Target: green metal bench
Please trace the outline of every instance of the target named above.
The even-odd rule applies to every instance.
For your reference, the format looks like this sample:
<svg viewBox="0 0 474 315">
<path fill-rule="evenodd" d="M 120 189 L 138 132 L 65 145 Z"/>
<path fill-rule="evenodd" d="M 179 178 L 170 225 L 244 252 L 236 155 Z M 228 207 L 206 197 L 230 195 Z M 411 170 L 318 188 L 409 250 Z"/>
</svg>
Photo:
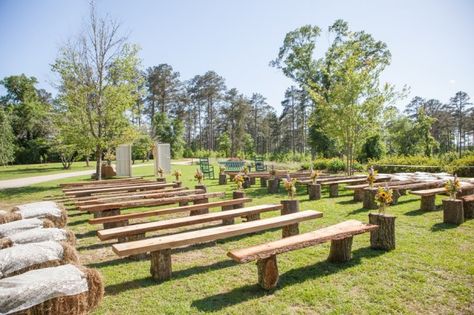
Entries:
<svg viewBox="0 0 474 315">
<path fill-rule="evenodd" d="M 242 170 L 245 165 L 245 161 L 221 161 L 218 163 L 225 167 L 225 171 L 232 172 L 238 172 L 242 171 Z"/>
<path fill-rule="evenodd" d="M 263 157 L 259 156 L 256 156 L 254 160 L 255 166 L 255 171 L 258 172 L 267 171 L 267 165 L 265 165 Z"/>
<path fill-rule="evenodd" d="M 204 178 L 213 179 L 215 179 L 214 170 L 214 168 L 211 164 L 210 166 L 209 159 L 207 158 L 200 158 L 199 161 L 200 169 L 204 176 Z"/>
</svg>

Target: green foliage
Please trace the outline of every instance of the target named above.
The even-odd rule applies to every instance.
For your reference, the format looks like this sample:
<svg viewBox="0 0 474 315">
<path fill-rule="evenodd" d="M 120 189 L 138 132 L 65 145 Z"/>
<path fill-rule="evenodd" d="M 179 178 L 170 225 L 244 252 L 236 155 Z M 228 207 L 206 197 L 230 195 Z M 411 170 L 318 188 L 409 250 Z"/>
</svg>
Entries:
<svg viewBox="0 0 474 315">
<path fill-rule="evenodd" d="M 334 173 L 340 172 L 344 171 L 346 166 L 344 161 L 338 158 L 332 158 L 334 159 L 330 159 L 327 166 L 327 170 Z"/>
<path fill-rule="evenodd" d="M 170 143 L 171 154 L 172 158 L 180 158 L 183 156 L 184 146 L 184 126 L 181 120 L 177 118 L 170 120 L 165 113 L 159 113 L 156 114 L 153 120 L 154 130 L 155 134 L 154 135 L 156 139 L 163 143 Z"/>
<path fill-rule="evenodd" d="M 243 149 L 246 157 L 249 157 L 254 155 L 255 150 L 254 141 L 251 135 L 247 133 L 245 133 L 243 139 Z"/>
<path fill-rule="evenodd" d="M 230 138 L 227 132 L 223 132 L 219 137 L 217 141 L 218 143 L 218 149 L 223 152 L 224 152 L 226 157 L 230 157 L 231 142 Z"/>
<path fill-rule="evenodd" d="M 11 125 L 9 114 L 0 106 L 0 135 L 1 133 L 0 140 L 0 164 L 5 165 L 13 161 L 15 156 L 15 148 L 13 131 Z"/>
<path fill-rule="evenodd" d="M 148 158 L 153 146 L 153 141 L 149 134 L 145 132 L 141 132 L 137 138 L 135 140 L 132 145 L 132 160 L 135 161 L 136 159 L 140 159 L 144 162 Z"/>
<path fill-rule="evenodd" d="M 384 145 L 380 136 L 381 135 L 376 135 L 366 139 L 365 143 L 362 145 L 361 152 L 360 152 L 358 160 L 359 160 L 365 163 L 370 159 L 380 159 L 383 155 L 385 150 Z"/>
</svg>

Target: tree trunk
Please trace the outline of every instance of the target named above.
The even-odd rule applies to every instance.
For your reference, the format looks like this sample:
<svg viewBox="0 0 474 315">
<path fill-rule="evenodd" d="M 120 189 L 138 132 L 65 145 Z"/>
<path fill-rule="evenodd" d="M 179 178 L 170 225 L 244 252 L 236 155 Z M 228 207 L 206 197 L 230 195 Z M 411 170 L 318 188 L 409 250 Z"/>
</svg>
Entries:
<svg viewBox="0 0 474 315">
<path fill-rule="evenodd" d="M 331 262 L 345 262 L 350 260 L 351 258 L 351 252 L 353 237 L 351 237 L 353 236 L 342 239 L 336 240 L 332 240 L 331 242 L 330 253 L 328 257 L 328 261 Z"/>
<path fill-rule="evenodd" d="M 309 185 L 308 186 L 309 200 L 317 200 L 321 199 L 321 185 L 319 184 L 311 184 Z"/>
<path fill-rule="evenodd" d="M 208 208 L 206 209 L 198 210 L 194 210 L 190 211 L 190 214 L 191 216 L 204 214 L 209 213 L 209 209 Z M 205 198 L 201 199 L 195 200 L 194 199 L 193 204 L 200 204 L 207 203 L 209 202 L 208 198 Z"/>
<path fill-rule="evenodd" d="M 462 200 L 456 199 L 445 199 L 441 202 L 443 202 L 443 221 L 444 223 L 460 225 L 464 222 L 464 215 L 463 204 Z"/>
<path fill-rule="evenodd" d="M 98 218 L 103 217 L 120 215 L 121 213 L 120 209 L 112 209 L 114 210 L 96 211 L 94 213 L 94 218 Z M 103 223 L 103 228 L 106 229 L 125 226 L 129 224 L 128 220 L 123 220 L 125 221 L 111 222 L 107 223 Z"/>
<path fill-rule="evenodd" d="M 470 219 L 474 218 L 474 202 L 472 201 L 468 202 L 464 202 L 463 204 L 464 214 L 465 219 Z"/>
<path fill-rule="evenodd" d="M 284 215 L 299 212 L 299 201 L 297 200 L 282 200 L 281 203 L 283 207 L 281 211 L 281 215 Z M 282 229 L 282 236 L 283 238 L 299 234 L 299 225 L 300 224 L 297 223 L 286 226 L 285 225 Z"/>
<path fill-rule="evenodd" d="M 396 217 L 391 215 L 371 213 L 369 213 L 369 223 L 374 224 L 379 226 L 379 228 L 370 232 L 370 236 L 371 248 L 375 249 L 390 250 L 394 250 L 396 245 L 395 240 L 395 221 Z"/>
<path fill-rule="evenodd" d="M 375 196 L 377 192 L 377 190 L 368 188 L 370 189 L 364 189 L 364 193 L 363 208 L 368 209 L 378 209 L 378 206 L 375 200 Z"/>
<path fill-rule="evenodd" d="M 150 268 L 150 272 L 154 280 L 159 281 L 170 280 L 172 272 L 171 257 L 171 249 L 162 249 L 164 250 L 155 251 L 150 253 L 151 264 Z"/>
<path fill-rule="evenodd" d="M 432 211 L 436 210 L 435 199 L 436 201 L 436 195 L 431 195 L 427 196 L 422 196 L 421 198 L 420 209 L 423 211 Z"/>
<path fill-rule="evenodd" d="M 353 201 L 359 202 L 364 200 L 364 190 L 363 188 L 361 189 L 356 189 L 354 190 L 354 194 Z"/>
<path fill-rule="evenodd" d="M 275 179 L 277 178 L 273 179 L 270 179 L 268 182 L 268 193 L 273 194 L 278 193 L 279 187 L 279 179 Z"/>
<path fill-rule="evenodd" d="M 329 197 L 333 198 L 334 197 L 338 197 L 338 184 L 330 184 L 329 187 Z"/>
<path fill-rule="evenodd" d="M 274 255 L 264 259 L 257 260 L 258 278 L 258 282 L 261 287 L 266 290 L 270 290 L 276 287 L 279 278 L 277 262 L 276 255 Z"/>
<path fill-rule="evenodd" d="M 102 148 L 99 147 L 101 146 L 97 146 L 96 149 L 96 178 L 97 180 L 101 180 L 102 178 L 101 174 L 102 170 Z"/>
<path fill-rule="evenodd" d="M 227 183 L 227 175 L 225 174 L 219 174 L 219 185 L 226 185 Z"/>
</svg>

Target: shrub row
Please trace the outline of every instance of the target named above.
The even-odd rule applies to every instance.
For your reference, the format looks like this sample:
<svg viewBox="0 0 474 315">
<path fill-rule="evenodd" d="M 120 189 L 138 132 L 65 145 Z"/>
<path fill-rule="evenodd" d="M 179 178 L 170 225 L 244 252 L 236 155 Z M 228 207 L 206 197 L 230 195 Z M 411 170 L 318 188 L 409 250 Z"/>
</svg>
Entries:
<svg viewBox="0 0 474 315">
<path fill-rule="evenodd" d="M 332 158 L 330 159 L 317 159 L 312 162 L 304 163 L 302 165 L 302 169 L 309 169 L 312 167 L 317 170 L 325 170 L 334 173 L 341 172 L 345 170 L 345 161 L 339 158 Z M 365 167 L 357 161 L 353 161 L 353 169 L 356 171 L 362 171 Z"/>
</svg>

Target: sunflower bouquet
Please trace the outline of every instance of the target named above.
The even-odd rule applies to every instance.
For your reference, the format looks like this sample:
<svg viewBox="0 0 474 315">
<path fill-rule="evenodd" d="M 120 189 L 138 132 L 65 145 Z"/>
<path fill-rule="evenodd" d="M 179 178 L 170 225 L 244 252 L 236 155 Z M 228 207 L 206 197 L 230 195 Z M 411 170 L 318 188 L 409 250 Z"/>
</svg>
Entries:
<svg viewBox="0 0 474 315">
<path fill-rule="evenodd" d="M 287 178 L 283 180 L 284 182 L 284 187 L 287 191 L 288 193 L 288 197 L 291 199 L 293 199 L 296 192 L 296 181 L 298 180 L 294 179 Z"/>
<path fill-rule="evenodd" d="M 237 190 L 241 190 L 243 189 L 244 177 L 242 174 L 237 174 L 234 178 L 234 182 L 235 182 L 237 186 Z"/>
<path fill-rule="evenodd" d="M 249 169 L 247 165 L 245 165 L 242 169 L 242 171 L 244 175 L 248 175 L 249 171 Z"/>
<path fill-rule="evenodd" d="M 179 182 L 180 177 L 182 176 L 182 172 L 179 170 L 175 170 L 172 175 L 175 176 L 177 182 Z"/>
<path fill-rule="evenodd" d="M 369 174 L 367 178 L 368 184 L 369 182 L 369 187 L 373 187 L 374 182 L 376 181 L 377 171 L 374 170 L 372 166 L 369 169 Z"/>
<path fill-rule="evenodd" d="M 224 166 L 220 166 L 219 169 L 219 173 L 220 175 L 224 175 L 225 173 L 226 168 Z"/>
<path fill-rule="evenodd" d="M 158 166 L 157 172 L 160 178 L 163 178 L 164 172 L 163 168 L 159 167 Z"/>
<path fill-rule="evenodd" d="M 200 184 L 202 184 L 202 181 L 204 177 L 204 175 L 200 169 L 197 169 L 195 174 L 194 177 L 198 182 Z"/>
<path fill-rule="evenodd" d="M 312 181 L 313 184 L 316 184 L 317 179 L 320 175 L 321 173 L 319 171 L 315 170 L 312 169 L 311 172 L 310 177 Z"/>
<path fill-rule="evenodd" d="M 458 193 L 462 191 L 461 186 L 461 184 L 457 176 L 458 175 L 455 175 L 453 180 L 448 180 L 445 185 L 445 189 L 449 194 L 451 199 L 456 199 L 457 192 Z"/>
<path fill-rule="evenodd" d="M 379 205 L 379 213 L 385 213 L 385 209 L 393 200 L 393 191 L 387 187 L 379 187 L 376 195 L 375 198 Z"/>
</svg>

